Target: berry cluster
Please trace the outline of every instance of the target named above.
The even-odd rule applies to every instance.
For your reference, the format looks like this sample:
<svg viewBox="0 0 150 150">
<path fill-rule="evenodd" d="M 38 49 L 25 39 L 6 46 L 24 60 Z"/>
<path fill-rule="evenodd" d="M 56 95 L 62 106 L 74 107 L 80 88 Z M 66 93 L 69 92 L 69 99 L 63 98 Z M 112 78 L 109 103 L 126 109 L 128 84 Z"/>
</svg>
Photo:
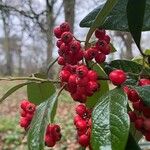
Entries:
<svg viewBox="0 0 150 150">
<path fill-rule="evenodd" d="M 94 70 L 90 70 L 84 65 L 75 65 L 73 66 L 69 65 L 65 65 L 67 66 L 63 67 L 59 75 L 62 83 L 66 83 L 66 90 L 69 91 L 72 97 L 75 101 L 78 101 L 82 103 L 85 103 L 87 99 L 87 96 L 91 96 L 99 89 L 100 85 L 98 82 L 98 74 Z"/>
<path fill-rule="evenodd" d="M 68 23 L 66 22 L 64 23 L 62 23 L 58 28 L 57 26 L 54 30 L 54 34 L 57 39 L 58 37 L 57 43 L 58 44 L 56 44 L 59 49 L 58 52 L 59 55 L 58 62 L 59 65 L 65 65 L 66 63 L 68 64 L 75 65 L 80 61 L 83 59 L 83 51 L 82 51 L 80 42 L 75 39 L 74 39 L 73 35 L 70 31 L 70 27 Z"/>
<path fill-rule="evenodd" d="M 87 61 L 91 61 L 92 59 L 96 59 L 94 60 L 98 63 L 103 63 L 105 61 L 106 57 L 106 55 L 108 55 L 111 51 L 110 41 L 110 37 L 107 35 L 105 30 L 98 29 L 95 31 L 95 35 L 97 39 L 98 38 L 97 42 L 91 47 L 89 48 L 85 51 L 84 52 L 84 57 Z"/>
<path fill-rule="evenodd" d="M 45 145 L 49 147 L 53 147 L 56 143 L 58 140 L 59 142 L 61 138 L 60 127 L 61 126 L 54 124 L 49 124 L 47 127 L 45 138 Z"/>
<path fill-rule="evenodd" d="M 90 148 L 90 144 L 91 128 L 92 124 L 91 117 L 91 110 L 87 108 L 86 107 L 85 105 L 81 104 L 80 104 L 76 107 L 76 111 L 77 115 L 74 118 L 74 125 L 76 126 L 77 130 L 77 138 L 78 142 L 81 146 L 85 147 L 89 146 Z"/>
<path fill-rule="evenodd" d="M 21 113 L 20 126 L 24 128 L 26 130 L 28 129 L 34 114 L 36 109 L 36 106 L 32 103 L 27 100 L 23 100 L 20 105 L 21 109 Z M 61 139 L 60 127 L 59 126 L 55 124 L 51 124 L 50 126 L 50 123 L 47 127 L 46 131 L 45 140 L 45 145 L 49 147 L 53 147 L 56 143 L 58 141 Z"/>
<path fill-rule="evenodd" d="M 20 109 L 21 107 L 21 111 L 20 126 L 22 127 L 26 130 L 29 126 L 34 114 L 35 110 L 36 110 L 36 106 L 32 103 L 26 100 L 24 100 L 21 102 Z"/>
<path fill-rule="evenodd" d="M 146 140 L 150 141 L 150 107 L 146 106 L 143 102 L 141 98 L 138 93 L 134 89 L 130 89 L 130 88 L 126 86 L 125 85 L 124 90 L 127 94 L 128 95 L 128 99 L 131 101 L 133 109 L 134 109 L 134 111 L 130 111 L 128 112 L 131 122 L 133 122 L 135 126 L 135 128 L 139 131 L 145 136 Z M 141 79 L 140 78 L 138 86 L 139 84 L 139 86 L 143 86 L 150 85 L 150 80 L 148 79 Z"/>
</svg>

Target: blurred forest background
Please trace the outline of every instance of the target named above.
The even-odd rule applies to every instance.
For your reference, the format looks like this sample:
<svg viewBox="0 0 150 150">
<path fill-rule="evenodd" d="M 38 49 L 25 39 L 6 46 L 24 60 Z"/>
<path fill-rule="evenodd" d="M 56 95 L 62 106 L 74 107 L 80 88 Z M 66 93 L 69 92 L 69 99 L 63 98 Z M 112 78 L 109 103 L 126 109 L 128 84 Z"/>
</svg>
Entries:
<svg viewBox="0 0 150 150">
<path fill-rule="evenodd" d="M 46 69 L 47 64 L 49 64 L 53 59 L 57 57 L 57 50 L 55 46 L 55 39 L 53 36 L 53 28 L 65 20 L 69 22 L 74 33 L 79 39 L 85 39 L 88 29 L 83 29 L 79 27 L 79 22 L 92 10 L 97 7 L 101 3 L 105 1 L 101 0 L 82 0 L 84 1 L 76 0 L 0 0 L 0 75 L 28 75 L 32 73 L 37 72 L 40 70 Z M 116 58 L 123 58 L 132 59 L 135 55 L 139 55 L 135 51 L 136 48 L 131 37 L 128 33 L 109 31 L 112 38 L 112 42 L 117 48 L 118 52 L 109 56 L 108 60 Z M 149 45 L 147 33 L 145 33 L 143 40 L 143 47 L 147 49 Z M 56 70 L 59 67 L 55 67 Z"/>
</svg>

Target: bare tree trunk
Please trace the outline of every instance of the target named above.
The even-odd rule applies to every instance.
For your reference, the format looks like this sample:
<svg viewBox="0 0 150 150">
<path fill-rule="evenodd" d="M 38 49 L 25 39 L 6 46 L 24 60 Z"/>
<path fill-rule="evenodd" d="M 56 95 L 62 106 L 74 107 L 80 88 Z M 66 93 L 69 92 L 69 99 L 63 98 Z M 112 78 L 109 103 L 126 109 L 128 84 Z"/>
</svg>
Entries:
<svg viewBox="0 0 150 150">
<path fill-rule="evenodd" d="M 6 21 L 6 17 L 9 17 L 3 12 L 2 11 L 2 16 L 3 26 L 5 38 L 4 48 L 6 53 L 6 75 L 12 75 L 13 71 L 13 63 L 12 54 L 9 43 L 9 26 Z"/>
<path fill-rule="evenodd" d="M 71 27 L 71 31 L 73 32 L 74 26 L 75 12 L 75 0 L 63 0 L 64 6 L 65 20 L 65 21 L 69 22 L 69 23 Z"/>
<path fill-rule="evenodd" d="M 47 17 L 47 31 L 46 35 L 47 39 L 47 64 L 49 64 L 52 60 L 53 43 L 53 29 L 54 25 L 53 16 L 53 6 L 54 2 L 52 0 L 50 4 L 48 0 L 46 0 L 47 14 L 46 19 Z"/>
</svg>

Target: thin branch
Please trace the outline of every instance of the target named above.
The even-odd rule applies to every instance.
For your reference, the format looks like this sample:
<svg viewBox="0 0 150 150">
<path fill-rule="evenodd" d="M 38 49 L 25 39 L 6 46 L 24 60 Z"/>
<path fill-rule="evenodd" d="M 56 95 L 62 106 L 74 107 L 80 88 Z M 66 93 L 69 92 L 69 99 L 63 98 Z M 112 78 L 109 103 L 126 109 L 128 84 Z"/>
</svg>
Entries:
<svg viewBox="0 0 150 150">
<path fill-rule="evenodd" d="M 53 20 L 55 23 L 55 21 L 60 13 L 62 8 L 63 8 L 63 1 L 57 12 Z"/>
</svg>

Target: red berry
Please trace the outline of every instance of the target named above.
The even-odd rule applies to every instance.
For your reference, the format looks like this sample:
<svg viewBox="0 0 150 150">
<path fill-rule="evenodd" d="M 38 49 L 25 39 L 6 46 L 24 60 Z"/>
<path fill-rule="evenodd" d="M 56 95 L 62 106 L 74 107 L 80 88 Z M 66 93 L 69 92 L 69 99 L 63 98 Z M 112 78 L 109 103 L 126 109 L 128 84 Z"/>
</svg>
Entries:
<svg viewBox="0 0 150 150">
<path fill-rule="evenodd" d="M 102 53 L 98 53 L 95 57 L 95 61 L 98 63 L 103 63 L 106 59 L 106 55 Z"/>
<path fill-rule="evenodd" d="M 76 85 L 77 75 L 75 74 L 71 75 L 70 76 L 68 82 L 69 85 Z"/>
<path fill-rule="evenodd" d="M 98 82 L 93 81 L 89 81 L 87 85 L 87 91 L 90 92 L 94 93 L 95 92 L 98 90 L 100 85 L 98 84 L 96 83 Z"/>
<path fill-rule="evenodd" d="M 25 112 L 27 111 L 22 110 L 21 113 L 21 117 L 25 117 L 27 113 Z"/>
<path fill-rule="evenodd" d="M 26 119 L 30 121 L 32 120 L 33 116 L 33 114 L 27 113 L 26 115 Z"/>
<path fill-rule="evenodd" d="M 79 78 L 82 78 L 86 76 L 88 72 L 88 68 L 84 65 L 80 65 L 82 66 L 78 66 L 76 70 L 76 72 Z"/>
<path fill-rule="evenodd" d="M 86 95 L 82 94 L 78 91 L 72 94 L 71 95 L 74 100 L 82 103 L 85 103 L 87 98 Z"/>
<path fill-rule="evenodd" d="M 95 34 L 96 38 L 100 39 L 100 40 L 104 39 L 105 34 L 106 34 L 105 30 L 101 29 L 96 29 Z"/>
<path fill-rule="evenodd" d="M 145 119 L 144 122 L 144 129 L 148 131 L 150 131 L 150 119 Z"/>
<path fill-rule="evenodd" d="M 61 36 L 62 43 L 63 42 L 67 44 L 70 43 L 73 39 L 73 37 L 72 33 L 68 32 L 64 32 Z"/>
<path fill-rule="evenodd" d="M 89 136 L 88 136 L 85 134 L 84 134 L 80 136 L 78 140 L 79 144 L 84 147 L 87 147 L 89 144 L 90 140 Z"/>
<path fill-rule="evenodd" d="M 62 32 L 60 29 L 60 27 L 55 27 L 54 30 L 54 34 L 56 38 L 61 38 Z"/>
<path fill-rule="evenodd" d="M 135 120 L 135 127 L 137 130 L 141 130 L 143 128 L 144 120 L 143 118 L 139 117 L 139 118 Z"/>
<path fill-rule="evenodd" d="M 126 80 L 126 75 L 124 71 L 122 70 L 117 69 L 117 70 L 112 71 L 109 75 L 109 78 L 113 84 L 118 86 L 119 85 L 123 84 Z"/>
<path fill-rule="evenodd" d="M 70 50 L 74 53 L 78 53 L 81 47 L 80 42 L 79 42 L 75 40 L 73 40 L 70 44 Z"/>
<path fill-rule="evenodd" d="M 150 141 L 150 132 L 146 132 L 145 135 L 145 139 L 148 141 Z"/>
<path fill-rule="evenodd" d="M 46 146 L 51 147 L 55 146 L 56 142 L 53 137 L 46 135 L 45 140 L 45 142 Z"/>
<path fill-rule="evenodd" d="M 129 111 L 128 114 L 130 118 L 130 121 L 133 122 L 137 119 L 137 116 L 135 112 L 131 111 Z"/>
<path fill-rule="evenodd" d="M 63 42 L 61 40 L 57 40 L 57 41 L 56 45 L 59 49 L 60 47 Z"/>
<path fill-rule="evenodd" d="M 106 46 L 109 44 L 105 43 L 107 42 L 103 40 L 99 40 L 96 42 L 96 46 L 99 51 L 101 51 L 102 50 L 103 52 L 103 49 L 106 49 Z"/>
<path fill-rule="evenodd" d="M 79 61 L 83 59 L 83 56 L 84 54 L 82 50 L 80 50 L 77 55 L 77 60 Z"/>
<path fill-rule="evenodd" d="M 109 35 L 105 35 L 104 38 L 104 39 L 107 43 L 108 45 L 110 43 L 110 39 Z"/>
<path fill-rule="evenodd" d="M 78 121 L 82 121 L 83 119 L 78 115 L 77 114 L 74 118 L 74 124 L 75 126 Z"/>
<path fill-rule="evenodd" d="M 61 65 L 65 65 L 66 63 L 64 58 L 60 56 L 58 59 L 58 64 Z"/>
<path fill-rule="evenodd" d="M 135 102 L 139 101 L 140 98 L 138 94 L 134 89 L 130 89 L 128 92 L 128 98 L 131 102 Z"/>
<path fill-rule="evenodd" d="M 144 108 L 143 106 L 143 115 L 148 118 L 150 117 L 150 108 L 145 106 Z"/>
<path fill-rule="evenodd" d="M 36 108 L 35 104 L 31 103 L 29 103 L 26 108 L 26 111 L 29 113 L 33 114 Z"/>
<path fill-rule="evenodd" d="M 20 119 L 20 126 L 24 128 L 27 128 L 29 126 L 30 122 L 27 118 L 23 117 Z"/>
<path fill-rule="evenodd" d="M 98 77 L 98 76 L 97 72 L 93 70 L 89 70 L 87 76 L 88 77 L 90 81 L 97 81 Z"/>
<path fill-rule="evenodd" d="M 82 78 L 77 78 L 77 82 L 78 86 L 83 87 L 85 87 L 88 83 L 89 80 L 87 76 L 86 76 Z"/>
<path fill-rule="evenodd" d="M 26 108 L 27 106 L 30 102 L 27 100 L 23 100 L 20 105 L 21 108 L 25 111 L 26 111 Z"/>
<path fill-rule="evenodd" d="M 67 54 L 69 53 L 69 49 L 68 45 L 67 45 L 64 43 L 62 43 L 60 47 L 59 54 L 61 51 L 61 54 Z M 61 56 L 63 55 L 59 55 Z"/>
<path fill-rule="evenodd" d="M 142 101 L 136 101 L 138 102 L 133 102 L 132 107 L 133 105 L 134 110 L 141 111 L 143 110 L 144 105 Z"/>
<path fill-rule="evenodd" d="M 128 86 L 124 86 L 123 88 L 124 92 L 128 95 L 129 91 L 130 93 L 130 88 Z"/>
<path fill-rule="evenodd" d="M 65 22 L 60 25 L 60 30 L 63 32 L 70 31 L 70 26 L 68 22 Z"/>
<path fill-rule="evenodd" d="M 78 130 L 83 131 L 81 130 L 87 129 L 87 125 L 86 121 L 82 120 L 78 120 L 80 121 L 76 122 L 76 126 Z"/>
<path fill-rule="evenodd" d="M 69 71 L 65 70 L 62 70 L 59 75 L 62 82 L 67 82 L 70 76 L 71 75 Z"/>
<path fill-rule="evenodd" d="M 150 79 L 140 79 L 139 82 L 139 86 L 141 86 L 150 85 Z"/>
<path fill-rule="evenodd" d="M 111 48 L 109 44 L 108 44 L 104 46 L 99 50 L 104 54 L 107 55 L 111 52 Z"/>
<path fill-rule="evenodd" d="M 76 108 L 76 112 L 79 116 L 83 117 L 86 113 L 86 109 L 85 105 L 81 104 L 79 104 Z"/>
</svg>

